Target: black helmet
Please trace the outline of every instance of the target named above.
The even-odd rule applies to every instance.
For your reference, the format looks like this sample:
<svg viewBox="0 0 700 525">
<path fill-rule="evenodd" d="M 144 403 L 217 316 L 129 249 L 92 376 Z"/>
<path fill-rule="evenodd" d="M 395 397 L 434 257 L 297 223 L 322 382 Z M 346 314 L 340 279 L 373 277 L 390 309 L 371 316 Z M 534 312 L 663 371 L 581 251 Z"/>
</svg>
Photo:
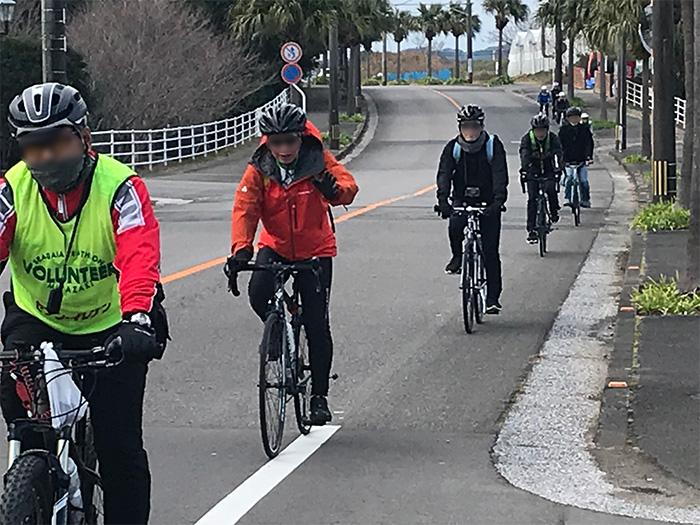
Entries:
<svg viewBox="0 0 700 525">
<path fill-rule="evenodd" d="M 303 132 L 306 127 L 307 118 L 304 112 L 300 107 L 293 104 L 284 104 L 278 108 L 272 108 L 263 113 L 259 121 L 259 128 L 261 132 L 266 135 L 293 132 Z"/>
<path fill-rule="evenodd" d="M 539 128 L 549 128 L 550 124 L 549 118 L 543 113 L 538 113 L 537 115 L 533 116 L 530 122 L 532 129 Z"/>
<path fill-rule="evenodd" d="M 479 106 L 475 105 L 468 105 L 461 107 L 457 114 L 457 119 L 458 123 L 469 122 L 478 122 L 483 125 L 485 115 L 483 111 Z"/>
<path fill-rule="evenodd" d="M 44 83 L 27 88 L 10 103 L 8 121 L 14 130 L 14 137 L 19 138 L 32 132 L 51 130 L 65 126 L 73 127 L 78 132 L 86 126 L 88 112 L 86 103 L 78 91 L 73 87 L 56 83 Z"/>
<path fill-rule="evenodd" d="M 566 113 L 566 117 L 575 116 L 581 116 L 582 112 L 581 108 L 574 106 L 567 109 Z"/>
</svg>

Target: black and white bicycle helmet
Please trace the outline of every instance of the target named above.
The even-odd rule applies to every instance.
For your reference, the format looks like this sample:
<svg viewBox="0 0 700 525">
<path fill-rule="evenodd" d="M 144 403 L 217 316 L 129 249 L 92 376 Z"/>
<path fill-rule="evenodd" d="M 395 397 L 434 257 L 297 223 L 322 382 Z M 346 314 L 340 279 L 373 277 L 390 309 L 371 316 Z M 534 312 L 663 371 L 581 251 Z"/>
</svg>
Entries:
<svg viewBox="0 0 700 525">
<path fill-rule="evenodd" d="M 580 116 L 582 115 L 582 111 L 580 107 L 573 106 L 573 107 L 568 108 L 566 112 L 566 117 L 575 116 Z"/>
<path fill-rule="evenodd" d="M 532 129 L 541 128 L 550 128 L 550 120 L 544 113 L 539 113 L 532 117 L 530 123 Z"/>
<path fill-rule="evenodd" d="M 303 132 L 306 127 L 307 119 L 305 113 L 300 107 L 293 104 L 285 104 L 277 108 L 272 108 L 268 110 L 260 117 L 259 126 L 261 133 L 266 135 L 293 132 Z"/>
<path fill-rule="evenodd" d="M 78 131 L 82 130 L 86 126 L 88 110 L 86 103 L 78 91 L 73 87 L 56 83 L 44 83 L 27 88 L 10 103 L 8 121 L 14 131 L 14 136 L 18 139 L 27 134 L 40 131 L 44 131 L 66 126 L 71 127 Z"/>
<path fill-rule="evenodd" d="M 485 117 L 484 111 L 477 105 L 468 105 L 461 107 L 457 114 L 457 119 L 458 123 L 469 122 L 478 122 L 481 124 L 483 124 Z"/>
</svg>

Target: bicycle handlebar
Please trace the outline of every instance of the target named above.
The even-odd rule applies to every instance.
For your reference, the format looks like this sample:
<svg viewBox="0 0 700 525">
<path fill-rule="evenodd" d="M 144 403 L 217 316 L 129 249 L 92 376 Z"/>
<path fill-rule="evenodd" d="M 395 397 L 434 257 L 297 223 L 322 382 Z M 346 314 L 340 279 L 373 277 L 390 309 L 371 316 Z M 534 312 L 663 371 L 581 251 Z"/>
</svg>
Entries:
<svg viewBox="0 0 700 525">
<path fill-rule="evenodd" d="M 489 206 L 452 206 L 453 213 L 477 213 L 481 215 L 484 215 Z M 435 204 L 433 210 L 434 212 L 440 214 L 441 212 L 439 205 Z M 507 207 L 505 205 L 501 205 L 500 211 L 505 213 L 507 211 Z"/>
<path fill-rule="evenodd" d="M 64 349 L 59 346 L 54 346 L 54 350 L 60 359 L 77 362 L 84 365 L 97 367 L 104 366 L 108 366 L 118 363 L 111 358 L 112 349 L 104 346 L 97 346 L 90 349 L 76 350 L 68 350 Z M 0 352 L 0 361 L 27 361 L 36 360 L 41 361 L 45 355 L 40 349 L 30 345 L 23 348 L 18 348 L 14 350 L 5 350 Z M 121 338 L 115 338 L 114 343 L 121 346 Z"/>
<path fill-rule="evenodd" d="M 260 271 L 269 271 L 276 274 L 281 273 L 295 273 L 301 271 L 312 271 L 316 279 L 316 291 L 320 293 L 320 274 L 321 270 L 320 261 L 317 257 L 306 261 L 299 261 L 288 263 L 276 262 L 264 264 L 252 262 L 238 263 L 231 275 L 227 272 L 228 267 L 225 268 L 225 272 L 229 278 L 229 288 L 234 297 L 240 297 L 240 291 L 238 287 L 238 274 L 247 271 L 253 272 Z"/>
</svg>

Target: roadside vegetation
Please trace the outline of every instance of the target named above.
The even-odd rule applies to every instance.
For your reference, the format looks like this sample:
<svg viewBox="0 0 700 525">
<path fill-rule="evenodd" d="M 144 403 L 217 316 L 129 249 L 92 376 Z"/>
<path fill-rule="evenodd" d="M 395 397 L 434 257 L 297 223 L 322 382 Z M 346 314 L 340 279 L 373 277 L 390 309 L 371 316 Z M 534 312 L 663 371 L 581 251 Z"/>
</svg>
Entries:
<svg viewBox="0 0 700 525">
<path fill-rule="evenodd" d="M 659 202 L 649 204 L 643 207 L 632 220 L 631 224 L 631 228 L 644 231 L 680 230 L 689 228 L 689 224 L 690 212 L 670 202 Z"/>
<path fill-rule="evenodd" d="M 646 282 L 633 294 L 632 303 L 639 315 L 700 315 L 700 293 L 696 292 L 690 293 L 683 293 L 679 290 L 676 280 L 662 276 L 658 281 L 650 279 Z"/>
</svg>

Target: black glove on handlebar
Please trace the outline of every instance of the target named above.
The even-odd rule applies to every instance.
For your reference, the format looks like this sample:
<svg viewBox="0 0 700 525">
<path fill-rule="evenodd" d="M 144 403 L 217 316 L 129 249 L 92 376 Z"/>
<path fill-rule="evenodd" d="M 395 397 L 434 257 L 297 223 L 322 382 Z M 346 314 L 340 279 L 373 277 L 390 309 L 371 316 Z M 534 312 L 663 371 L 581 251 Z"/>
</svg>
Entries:
<svg viewBox="0 0 700 525">
<path fill-rule="evenodd" d="M 483 215 L 487 217 L 494 216 L 498 215 L 501 211 L 503 207 L 501 204 L 496 203 L 492 203 L 484 209 L 483 214 Z"/>
<path fill-rule="evenodd" d="M 312 182 L 316 187 L 328 201 L 334 201 L 338 196 L 338 191 L 339 193 L 336 176 L 327 171 L 319 178 L 312 177 Z"/>
<path fill-rule="evenodd" d="M 437 209 L 442 219 L 449 219 L 452 214 L 452 208 L 447 200 L 440 200 L 437 205 Z"/>
<path fill-rule="evenodd" d="M 155 331 L 152 327 L 128 321 L 123 321 L 117 328 L 117 330 L 107 338 L 104 345 L 110 358 L 114 359 L 118 356 L 120 351 L 125 361 L 137 363 L 147 363 L 160 355 L 157 348 L 155 335 Z"/>
</svg>

